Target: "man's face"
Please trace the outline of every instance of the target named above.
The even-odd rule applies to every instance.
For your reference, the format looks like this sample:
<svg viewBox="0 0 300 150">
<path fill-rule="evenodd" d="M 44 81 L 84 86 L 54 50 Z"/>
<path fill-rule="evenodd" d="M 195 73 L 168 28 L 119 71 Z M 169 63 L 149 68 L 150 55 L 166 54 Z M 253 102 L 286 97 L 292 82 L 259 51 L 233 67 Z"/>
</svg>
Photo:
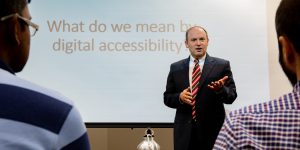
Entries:
<svg viewBox="0 0 300 150">
<path fill-rule="evenodd" d="M 285 62 L 283 59 L 282 45 L 279 43 L 279 62 L 285 74 L 289 80 L 293 87 L 297 82 L 297 77 L 296 73 L 290 70 L 286 67 Z"/>
<path fill-rule="evenodd" d="M 190 30 L 188 33 L 187 40 L 185 42 L 186 47 L 188 48 L 192 56 L 197 59 L 201 58 L 205 55 L 207 50 L 208 42 L 209 41 L 206 33 L 203 29 L 198 27 L 195 27 L 191 29 Z"/>
</svg>

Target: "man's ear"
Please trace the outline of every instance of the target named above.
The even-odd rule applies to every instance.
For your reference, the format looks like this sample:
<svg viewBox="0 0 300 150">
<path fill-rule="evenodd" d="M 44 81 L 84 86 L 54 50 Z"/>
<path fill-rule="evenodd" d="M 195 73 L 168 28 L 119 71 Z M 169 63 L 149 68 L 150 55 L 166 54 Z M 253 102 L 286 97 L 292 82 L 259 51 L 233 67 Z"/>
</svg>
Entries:
<svg viewBox="0 0 300 150">
<path fill-rule="evenodd" d="M 17 17 L 15 17 L 17 16 L 13 17 L 7 21 L 7 29 L 8 29 L 7 33 L 9 42 L 13 43 L 12 44 L 17 46 L 20 45 L 21 41 L 21 26 L 20 22 L 19 22 Z"/>
<path fill-rule="evenodd" d="M 187 39 L 186 41 L 185 39 L 185 44 L 186 48 L 189 48 L 188 43 Z"/>
<path fill-rule="evenodd" d="M 287 69 L 294 70 L 295 68 L 296 60 L 295 56 L 296 58 L 296 52 L 293 45 L 286 36 L 279 36 L 278 40 L 281 45 L 282 49 L 282 54 L 283 62 L 287 65 L 285 66 L 289 68 Z"/>
</svg>

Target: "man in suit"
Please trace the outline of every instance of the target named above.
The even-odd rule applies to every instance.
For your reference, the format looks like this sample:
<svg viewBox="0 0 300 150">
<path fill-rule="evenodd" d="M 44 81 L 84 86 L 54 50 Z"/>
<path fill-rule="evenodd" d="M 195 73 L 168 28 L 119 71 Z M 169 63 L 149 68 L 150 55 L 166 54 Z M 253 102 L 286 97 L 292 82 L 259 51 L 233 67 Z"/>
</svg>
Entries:
<svg viewBox="0 0 300 150">
<path fill-rule="evenodd" d="M 170 71 L 168 75 L 166 89 L 164 93 L 164 102 L 166 106 L 177 109 L 174 124 L 174 150 L 211 150 L 225 117 L 225 110 L 223 104 L 231 104 L 237 97 L 236 89 L 231 70 L 229 61 L 220 58 L 212 57 L 207 54 L 207 50 L 209 39 L 206 31 L 203 27 L 195 26 L 187 30 L 185 44 L 190 52 L 190 56 L 187 58 L 171 64 Z M 195 75 L 193 70 L 196 66 L 196 63 L 200 71 L 198 76 Z M 194 74 L 198 80 L 194 80 Z"/>
</svg>

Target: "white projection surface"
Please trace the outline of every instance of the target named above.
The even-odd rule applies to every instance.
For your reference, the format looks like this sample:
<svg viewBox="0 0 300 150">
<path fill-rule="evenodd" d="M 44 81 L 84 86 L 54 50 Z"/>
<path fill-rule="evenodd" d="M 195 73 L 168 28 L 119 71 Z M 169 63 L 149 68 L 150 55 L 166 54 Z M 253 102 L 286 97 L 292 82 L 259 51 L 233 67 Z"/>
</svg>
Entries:
<svg viewBox="0 0 300 150">
<path fill-rule="evenodd" d="M 208 50 L 209 55 L 226 59 L 230 61 L 237 89 L 238 99 L 231 105 L 226 105 L 226 109 L 230 110 L 269 99 L 268 51 L 267 47 L 266 4 L 265 0 L 141 0 L 75 0 L 69 1 L 53 0 L 49 1 L 43 0 L 33 0 L 29 7 L 33 22 L 40 25 L 40 29 L 31 41 L 31 50 L 29 60 L 23 71 L 18 76 L 61 93 L 72 100 L 80 111 L 85 122 L 102 123 L 173 123 L 175 110 L 165 106 L 163 102 L 163 93 L 165 89 L 168 72 L 171 63 L 189 57 L 189 52 L 184 43 L 186 29 L 197 24 L 206 28 L 210 39 Z"/>
</svg>

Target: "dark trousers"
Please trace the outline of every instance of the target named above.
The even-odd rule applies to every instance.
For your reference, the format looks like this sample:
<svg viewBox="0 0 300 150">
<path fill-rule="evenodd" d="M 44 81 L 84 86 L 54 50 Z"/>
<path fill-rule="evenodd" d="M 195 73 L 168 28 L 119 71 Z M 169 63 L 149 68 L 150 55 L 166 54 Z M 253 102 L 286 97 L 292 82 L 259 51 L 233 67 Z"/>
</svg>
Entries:
<svg viewBox="0 0 300 150">
<path fill-rule="evenodd" d="M 207 142 L 207 141 L 203 135 L 201 134 L 204 133 L 200 131 L 198 127 L 200 126 L 195 123 L 197 122 L 193 122 L 192 125 L 192 132 L 190 141 L 188 150 L 212 150 L 212 145 L 208 143 Z"/>
</svg>

